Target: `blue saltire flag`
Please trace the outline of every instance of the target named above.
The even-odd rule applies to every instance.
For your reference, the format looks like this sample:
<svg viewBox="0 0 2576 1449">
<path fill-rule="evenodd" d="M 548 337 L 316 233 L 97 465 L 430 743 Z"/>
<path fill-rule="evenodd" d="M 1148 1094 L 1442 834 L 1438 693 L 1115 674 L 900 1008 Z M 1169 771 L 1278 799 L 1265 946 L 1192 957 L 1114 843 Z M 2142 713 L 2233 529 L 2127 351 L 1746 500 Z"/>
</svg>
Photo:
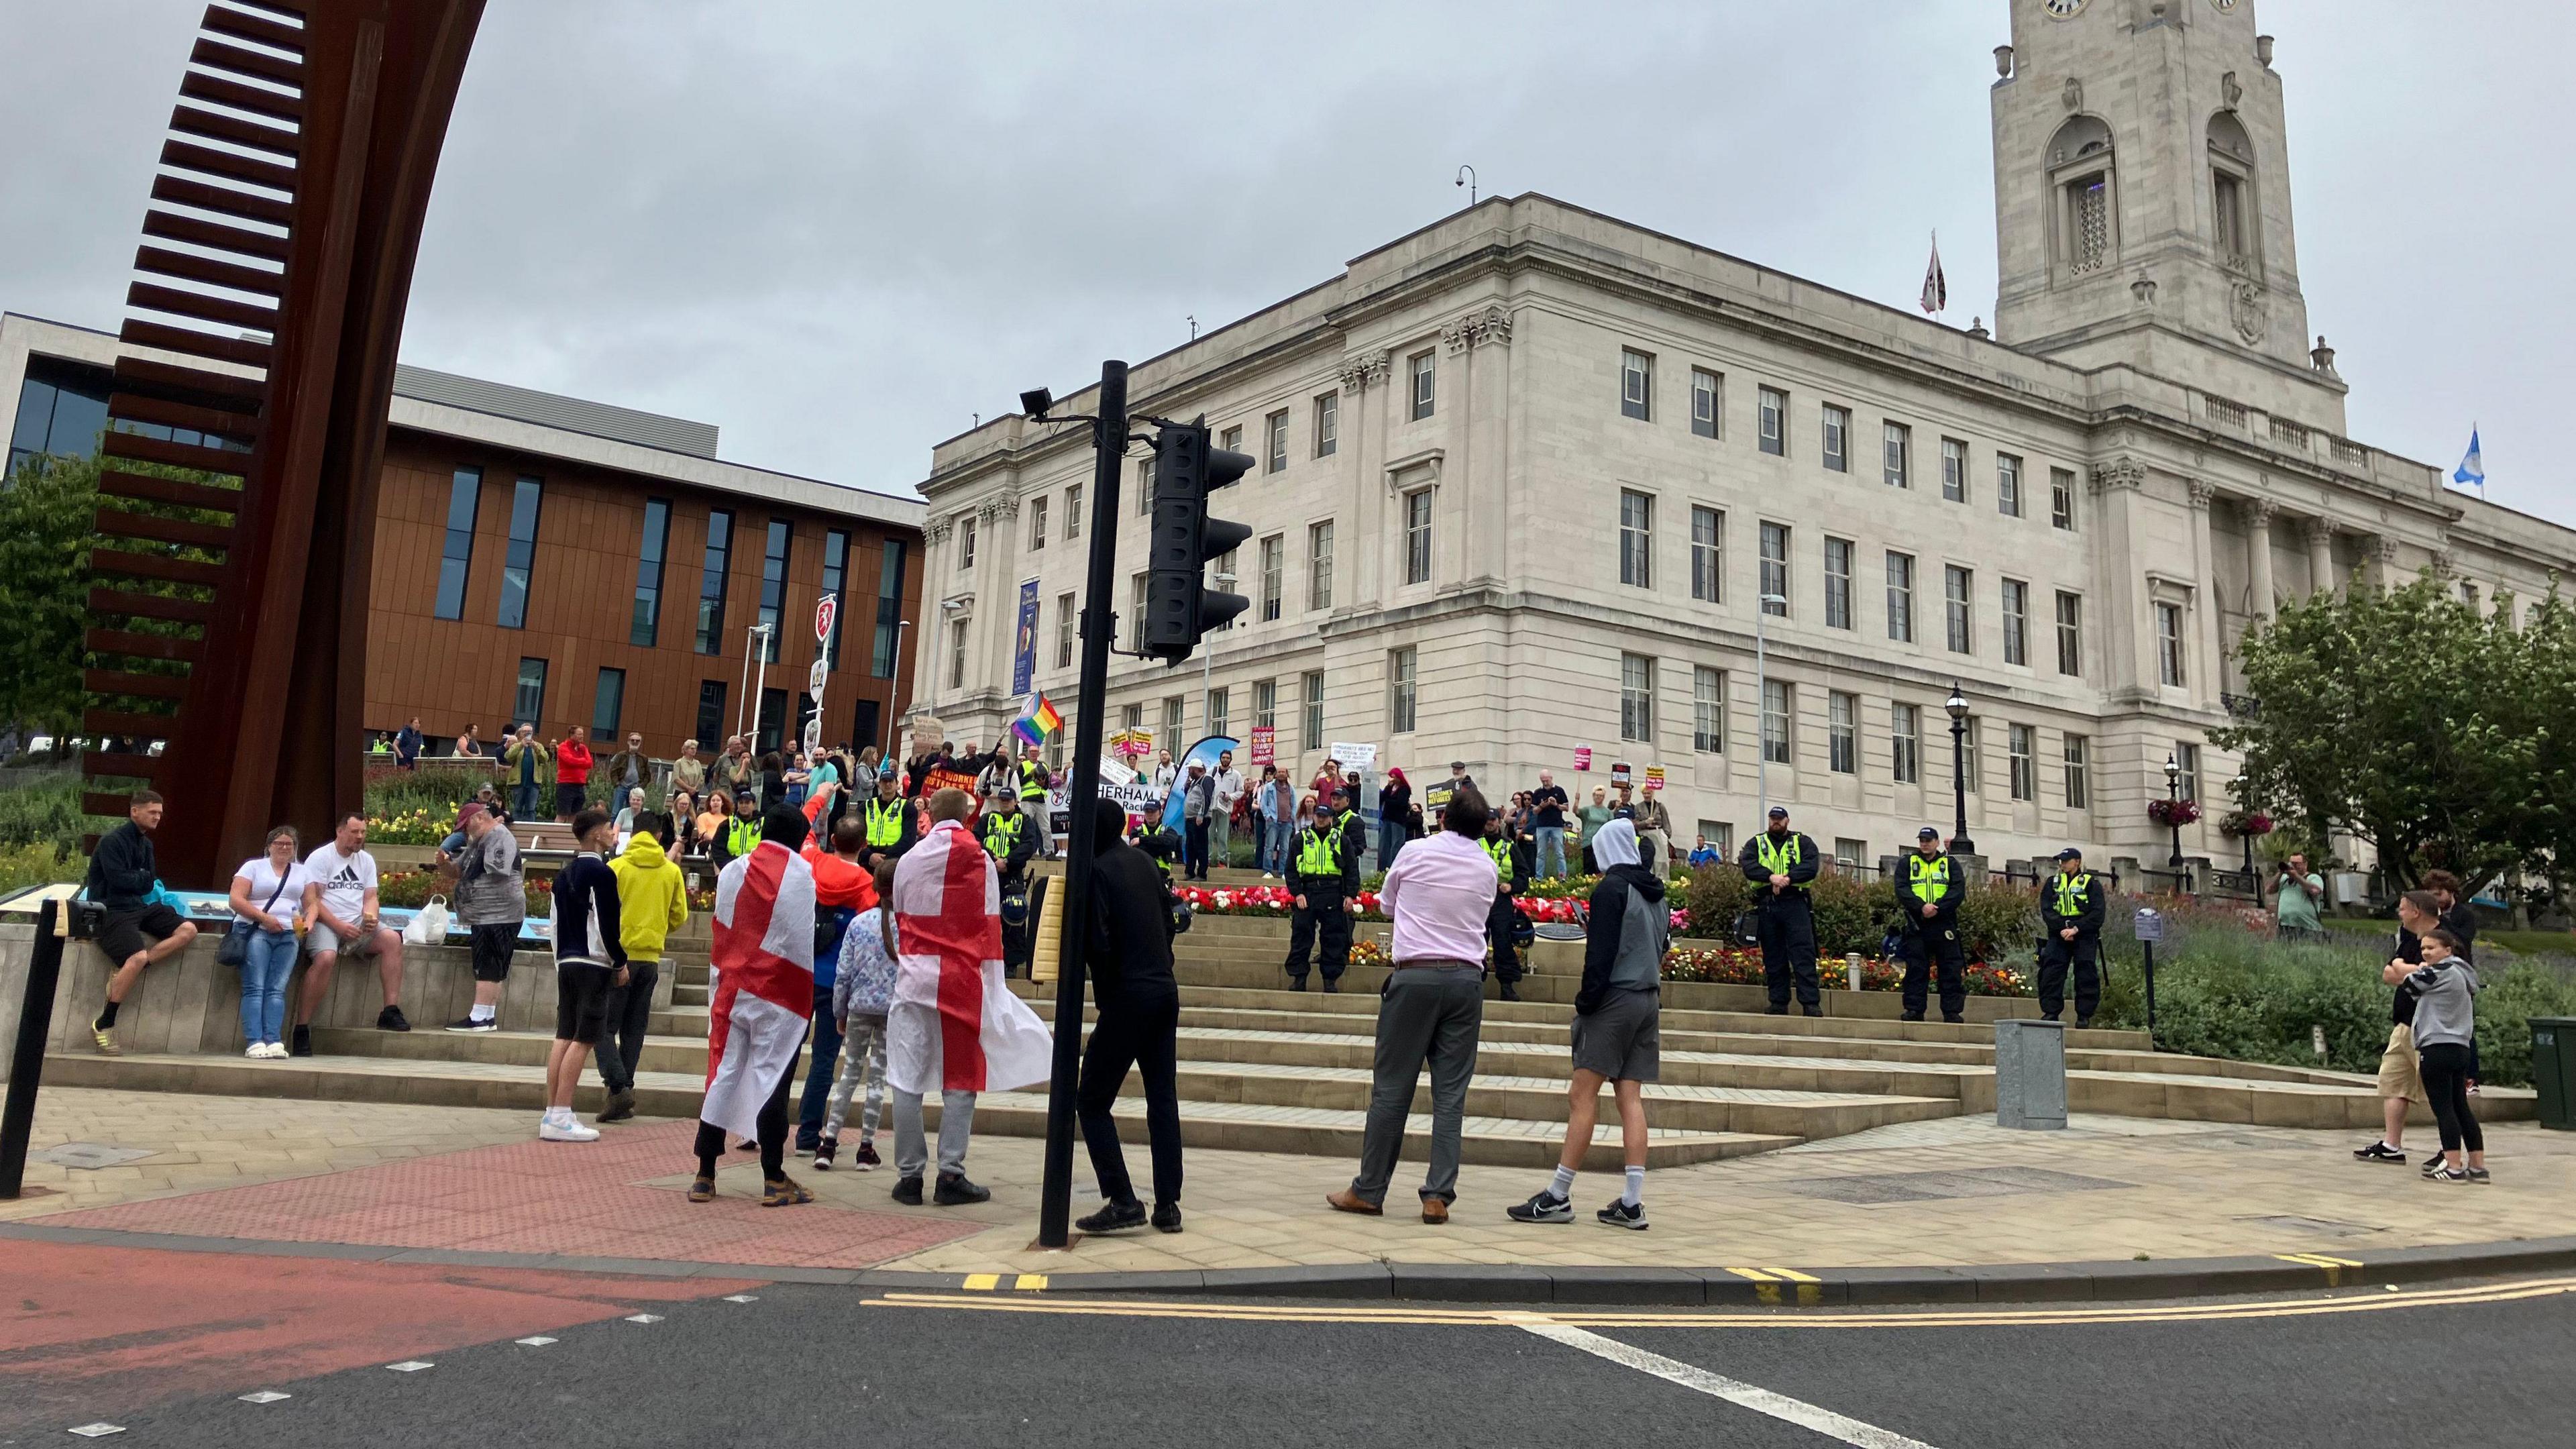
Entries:
<svg viewBox="0 0 2576 1449">
<path fill-rule="evenodd" d="M 2477 427 L 2473 425 L 2472 438 L 2467 450 L 2453 476 L 2453 482 L 2477 487 L 2482 493 L 2485 480 L 2480 442 Z"/>
</svg>

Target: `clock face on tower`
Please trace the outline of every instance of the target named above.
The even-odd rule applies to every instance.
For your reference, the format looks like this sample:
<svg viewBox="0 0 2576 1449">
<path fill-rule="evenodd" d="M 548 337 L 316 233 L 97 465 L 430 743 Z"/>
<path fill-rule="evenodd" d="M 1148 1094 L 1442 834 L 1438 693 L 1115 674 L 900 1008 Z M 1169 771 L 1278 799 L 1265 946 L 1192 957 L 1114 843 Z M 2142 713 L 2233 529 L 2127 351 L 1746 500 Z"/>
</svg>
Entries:
<svg viewBox="0 0 2576 1449">
<path fill-rule="evenodd" d="M 2073 17 L 2084 7 L 2086 0 L 2043 0 L 2043 9 L 2051 18 L 2063 20 Z"/>
</svg>

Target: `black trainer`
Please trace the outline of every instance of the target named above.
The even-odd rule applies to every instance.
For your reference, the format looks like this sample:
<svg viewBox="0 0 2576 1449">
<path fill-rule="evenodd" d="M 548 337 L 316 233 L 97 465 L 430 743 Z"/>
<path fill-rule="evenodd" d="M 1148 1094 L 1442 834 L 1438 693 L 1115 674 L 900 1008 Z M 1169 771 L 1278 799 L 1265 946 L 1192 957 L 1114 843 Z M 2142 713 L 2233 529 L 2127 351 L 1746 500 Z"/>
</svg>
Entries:
<svg viewBox="0 0 2576 1449">
<path fill-rule="evenodd" d="M 1324 994 L 1339 994 L 1338 978 L 1326 977 L 1321 988 Z"/>
<path fill-rule="evenodd" d="M 812 1150 L 812 1166 L 817 1171 L 827 1171 L 832 1170 L 837 1153 L 837 1138 L 826 1137 L 819 1139 Z"/>
<path fill-rule="evenodd" d="M 1764 1015 L 1784 1016 L 1788 1014 L 1789 1009 L 1787 1003 L 1780 1003 L 1767 1006 Z"/>
<path fill-rule="evenodd" d="M 376 1025 L 379 1030 L 394 1032 L 409 1032 L 412 1028 L 400 1007 L 396 1005 L 388 1005 L 381 1010 Z"/>
<path fill-rule="evenodd" d="M 1819 1004 L 1807 1004 L 1802 1006 L 1801 1011 L 1804 1016 L 1814 1018 L 1821 1018 L 1824 1014 Z"/>
<path fill-rule="evenodd" d="M 2370 1146 L 2354 1150 L 2353 1154 L 2358 1160 L 2403 1165 L 2409 1160 L 2402 1151 L 2389 1146 L 2383 1141 L 2374 1141 Z"/>
<path fill-rule="evenodd" d="M 2465 1169 L 2465 1177 L 2470 1184 L 2485 1185 L 2491 1182 L 2489 1170 L 2483 1167 L 2472 1166 Z"/>
<path fill-rule="evenodd" d="M 445 1031 L 461 1033 L 474 1033 L 497 1032 L 499 1028 L 496 1017 L 477 1019 L 469 1015 L 446 1025 Z"/>
<path fill-rule="evenodd" d="M 1504 1002 L 1517 1002 L 1521 1000 L 1515 983 L 1506 982 L 1501 984 L 1499 990 L 1499 999 Z"/>
<path fill-rule="evenodd" d="M 972 1205 L 989 1201 L 991 1194 L 989 1190 L 969 1180 L 961 1173 L 941 1173 L 938 1178 L 932 1193 L 933 1204 L 942 1206 Z"/>
<path fill-rule="evenodd" d="M 892 1200 L 900 1205 L 919 1206 L 923 1201 L 922 1178 L 917 1174 L 900 1178 L 891 1192 Z"/>
<path fill-rule="evenodd" d="M 1507 1216 L 1514 1221 L 1524 1223 L 1570 1223 L 1573 1216 L 1570 1199 L 1556 1196 L 1550 1190 L 1542 1189 L 1525 1202 L 1507 1207 Z"/>
<path fill-rule="evenodd" d="M 1596 1214 L 1597 1221 L 1610 1226 L 1642 1231 L 1649 1227 L 1641 1202 L 1637 1204 L 1628 1204 L 1622 1199 L 1615 1199 Z"/>
<path fill-rule="evenodd" d="M 1158 1203 L 1151 1214 L 1151 1225 L 1158 1231 L 1169 1234 L 1176 1234 L 1183 1231 L 1181 1210 L 1178 1203 Z"/>
<path fill-rule="evenodd" d="M 313 1055 L 309 1025 L 298 1025 L 292 1028 L 291 1035 L 290 1056 L 300 1058 L 308 1058 Z"/>
<path fill-rule="evenodd" d="M 1289 990 L 1301 993 L 1307 991 L 1307 980 L 1305 976 L 1291 976 Z"/>
<path fill-rule="evenodd" d="M 1111 1202 L 1095 1213 L 1077 1220 L 1073 1226 L 1086 1235 L 1097 1235 L 1132 1230 L 1146 1226 L 1148 1219 L 1147 1211 L 1141 1202 L 1131 1200 L 1124 1202 Z"/>
</svg>

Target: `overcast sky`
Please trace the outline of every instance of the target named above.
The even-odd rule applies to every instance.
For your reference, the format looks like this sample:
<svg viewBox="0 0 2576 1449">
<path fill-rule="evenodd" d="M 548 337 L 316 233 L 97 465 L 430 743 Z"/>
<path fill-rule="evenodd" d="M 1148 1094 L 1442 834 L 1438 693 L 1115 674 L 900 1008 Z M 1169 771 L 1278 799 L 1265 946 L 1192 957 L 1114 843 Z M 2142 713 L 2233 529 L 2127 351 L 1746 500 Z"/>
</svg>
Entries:
<svg viewBox="0 0 2576 1449">
<path fill-rule="evenodd" d="M 1913 303 L 1931 229 L 1939 229 L 1958 327 L 1993 309 L 1990 49 L 2008 38 L 2004 0 L 1686 0 L 1671 4 L 1372 1 L 1364 6 L 862 4 L 833 0 L 490 0 L 438 177 L 402 351 L 409 362 L 718 423 L 728 459 L 908 493 L 938 441 L 1011 407 L 1020 388 L 1079 386 L 1107 355 L 1143 359 L 1214 326 L 1328 278 L 1347 260 L 1463 204 L 1454 169 L 1472 162 L 1486 195 L 1537 190 L 1894 305 Z M 2576 370 L 2569 243 L 2576 221 L 2562 91 L 2576 13 L 2561 0 L 2429 6 L 2407 0 L 2256 0 L 2286 85 L 2302 279 L 2313 327 L 2339 348 L 2355 437 L 2449 470 L 2479 421 L 2493 500 L 2576 525 L 2576 475 L 2553 440 Z M 195 0 L 0 0 L 0 307 L 103 328 L 116 326 L 156 149 L 202 4 Z"/>
</svg>

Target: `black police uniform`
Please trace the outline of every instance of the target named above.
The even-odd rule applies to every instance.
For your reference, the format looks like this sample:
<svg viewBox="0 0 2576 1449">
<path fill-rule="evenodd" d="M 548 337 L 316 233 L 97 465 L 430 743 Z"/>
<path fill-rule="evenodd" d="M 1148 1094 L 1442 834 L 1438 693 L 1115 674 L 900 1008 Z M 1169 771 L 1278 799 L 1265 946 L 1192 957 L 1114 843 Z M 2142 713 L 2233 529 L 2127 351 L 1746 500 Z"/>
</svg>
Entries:
<svg viewBox="0 0 2576 1449">
<path fill-rule="evenodd" d="M 1776 843 L 1767 831 L 1756 834 L 1740 851 L 1738 866 L 1755 888 L 1758 929 L 1771 1013 L 1785 1014 L 1790 997 L 1793 978 L 1799 1003 L 1811 1014 L 1820 1014 L 1820 989 L 1810 890 L 1820 868 L 1820 856 L 1812 839 L 1797 831 L 1786 832 Z M 1776 894 L 1769 885 L 1773 874 L 1787 875 L 1790 885 Z"/>
<path fill-rule="evenodd" d="M 977 835 L 998 866 L 1002 901 L 1003 951 L 1006 973 L 1017 975 L 1030 961 L 1032 935 L 1028 909 L 1028 864 L 1035 853 L 1034 827 L 1026 814 L 986 810 L 977 822 Z"/>
<path fill-rule="evenodd" d="M 2078 1026 L 2088 1025 L 2100 1002 L 2099 942 L 2107 911 L 2106 895 L 2100 878 L 2080 869 L 2073 877 L 2061 873 L 2044 882 L 2040 890 L 2044 931 L 2038 947 L 2038 993 L 2043 1016 L 2050 1021 L 2060 1019 L 2070 965 L 2074 976 L 2074 1002 Z M 2070 926 L 2077 932 L 2070 942 L 2059 934 Z"/>
<path fill-rule="evenodd" d="M 1965 1001 L 1964 954 L 1955 915 L 1966 890 L 1963 873 L 1947 854 L 1926 858 L 1918 850 L 1905 855 L 1897 890 L 1903 923 L 1899 952 L 1905 964 L 1902 988 L 1903 1020 L 1924 1020 L 1931 963 L 1937 962 L 1940 1003 L 1944 1021 L 1963 1022 Z M 1928 919 L 1921 914 L 1923 904 L 1933 904 L 1936 913 Z"/>
<path fill-rule="evenodd" d="M 1350 834 L 1338 822 L 1323 829 L 1310 825 L 1300 830 L 1293 841 L 1286 883 L 1292 897 L 1302 895 L 1308 903 L 1293 912 L 1291 947 L 1284 966 L 1296 989 L 1303 989 L 1319 929 L 1321 937 L 1321 970 L 1328 989 L 1343 976 L 1353 935 L 1347 904 L 1359 890 L 1359 852 L 1353 847 Z"/>
<path fill-rule="evenodd" d="M 1498 833 L 1482 837 L 1479 844 L 1496 864 L 1499 878 L 1496 898 L 1489 909 L 1486 927 L 1494 977 L 1500 986 L 1508 990 L 1514 988 L 1524 975 L 1523 962 L 1513 942 L 1519 913 L 1513 899 L 1529 888 L 1528 868 L 1512 840 Z"/>
</svg>

